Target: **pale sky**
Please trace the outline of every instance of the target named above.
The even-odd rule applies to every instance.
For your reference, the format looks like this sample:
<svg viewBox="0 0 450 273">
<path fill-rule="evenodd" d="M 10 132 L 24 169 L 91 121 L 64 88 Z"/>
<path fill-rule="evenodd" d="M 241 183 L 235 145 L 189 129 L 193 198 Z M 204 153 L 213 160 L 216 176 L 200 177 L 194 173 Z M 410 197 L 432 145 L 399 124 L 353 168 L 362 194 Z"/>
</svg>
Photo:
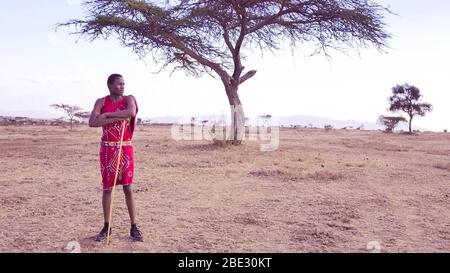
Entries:
<svg viewBox="0 0 450 273">
<path fill-rule="evenodd" d="M 243 65 L 248 69 L 257 69 L 257 75 L 241 86 L 239 92 L 246 116 L 252 117 L 265 114 L 275 116 L 298 115 L 312 115 L 343 120 L 350 119 L 373 122 L 382 114 L 389 114 L 386 110 L 391 88 L 397 84 L 409 83 L 420 88 L 424 96 L 423 101 L 431 103 L 434 108 L 433 112 L 414 120 L 413 125 L 437 131 L 450 129 L 450 95 L 448 82 L 450 61 L 450 1 L 436 0 L 397 0 L 385 1 L 398 16 L 391 15 L 387 17 L 388 29 L 393 35 L 387 55 L 373 49 L 361 50 L 360 56 L 354 53 L 348 56 L 338 52 L 330 52 L 332 59 L 328 60 L 322 55 L 311 57 L 306 56 L 311 52 L 308 46 L 300 47 L 293 58 L 289 46 L 274 54 L 267 52 L 261 57 L 260 52 L 251 53 L 247 51 L 248 59 Z M 1 44 L 0 91 L 3 102 L 0 106 L 0 115 L 16 114 L 36 116 L 62 115 L 48 106 L 54 103 L 64 103 L 78 105 L 90 111 L 96 99 L 107 95 L 106 78 L 110 73 L 120 73 L 125 77 L 126 93 L 136 97 L 140 111 L 138 115 L 143 118 L 180 115 L 191 116 L 211 114 L 228 114 L 229 108 L 225 92 L 220 81 L 205 75 L 198 79 L 186 76 L 183 72 L 153 74 L 157 67 L 150 58 L 142 61 L 128 48 L 122 47 L 116 39 L 98 40 L 91 43 L 81 39 L 76 44 L 77 36 L 69 35 L 66 28 L 54 33 L 54 25 L 72 19 L 83 18 L 83 11 L 77 0 L 21 0 L 11 1 L 1 0 L 0 17 Z"/>
</svg>

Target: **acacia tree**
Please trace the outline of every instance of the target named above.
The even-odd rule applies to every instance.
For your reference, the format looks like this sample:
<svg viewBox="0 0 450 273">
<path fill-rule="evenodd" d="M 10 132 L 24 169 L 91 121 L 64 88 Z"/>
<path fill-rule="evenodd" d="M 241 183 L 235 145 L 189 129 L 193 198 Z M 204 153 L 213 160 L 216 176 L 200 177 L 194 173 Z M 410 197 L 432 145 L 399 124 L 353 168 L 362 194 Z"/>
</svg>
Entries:
<svg viewBox="0 0 450 273">
<path fill-rule="evenodd" d="M 432 105 L 429 103 L 424 103 L 418 102 L 422 99 L 422 94 L 420 93 L 420 89 L 414 86 L 407 84 L 402 85 L 398 85 L 392 88 L 392 96 L 389 97 L 389 101 L 390 105 L 388 110 L 394 112 L 398 111 L 402 111 L 406 113 L 409 117 L 409 133 L 413 132 L 411 126 L 413 117 L 418 116 L 424 116 L 428 112 L 432 112 Z"/>
<path fill-rule="evenodd" d="M 263 115 L 259 116 L 260 120 L 261 118 L 263 122 L 262 126 L 264 127 L 265 126 L 269 126 L 270 122 L 270 121 L 272 117 L 271 115 Z"/>
<path fill-rule="evenodd" d="M 91 114 L 89 111 L 80 111 L 75 113 L 75 117 L 79 118 L 82 121 L 86 119 L 90 119 L 89 118 Z"/>
<path fill-rule="evenodd" d="M 75 105 L 71 105 L 60 103 L 62 104 L 55 104 L 49 105 L 52 107 L 58 110 L 63 110 L 69 119 L 70 123 L 70 130 L 72 130 L 73 126 L 73 122 L 75 118 L 79 118 L 81 119 L 89 117 L 90 113 L 85 111 L 80 107 Z"/>
<path fill-rule="evenodd" d="M 378 123 L 386 127 L 386 132 L 392 132 L 399 122 L 404 122 L 408 121 L 403 117 L 399 116 L 385 116 L 381 115 L 380 117 L 379 115 Z"/>
<path fill-rule="evenodd" d="M 391 36 L 385 31 L 384 14 L 390 10 L 372 0 L 188 0 L 168 1 L 120 0 L 91 0 L 84 3 L 87 8 L 87 14 L 85 20 L 71 20 L 58 26 L 76 26 L 75 34 L 87 37 L 92 41 L 100 37 L 107 38 L 111 36 L 117 37 L 123 45 L 129 47 L 142 58 L 151 53 L 155 62 L 161 64 L 161 69 L 171 66 L 175 70 L 184 70 L 187 74 L 198 76 L 204 73 L 218 76 L 223 84 L 231 110 L 231 130 L 229 138 L 234 144 L 240 144 L 244 132 L 245 116 L 238 92 L 240 85 L 255 75 L 257 70 L 246 70 L 242 62 L 245 58 L 244 49 L 251 50 L 257 48 L 262 51 L 278 49 L 282 42 L 290 40 L 293 51 L 299 43 L 311 43 L 316 49 L 314 53 L 327 53 L 327 49 L 359 48 L 372 45 L 381 50 L 386 47 L 386 42 Z"/>
</svg>

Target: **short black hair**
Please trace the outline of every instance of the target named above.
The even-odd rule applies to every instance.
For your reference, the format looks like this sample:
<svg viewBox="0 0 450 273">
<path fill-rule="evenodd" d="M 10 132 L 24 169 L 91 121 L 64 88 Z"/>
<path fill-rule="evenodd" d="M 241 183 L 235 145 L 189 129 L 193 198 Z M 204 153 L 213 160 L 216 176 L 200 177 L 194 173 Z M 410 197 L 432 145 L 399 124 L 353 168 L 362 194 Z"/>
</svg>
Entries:
<svg viewBox="0 0 450 273">
<path fill-rule="evenodd" d="M 119 74 L 112 74 L 108 77 L 107 84 L 109 85 L 113 84 L 115 80 L 115 79 L 120 77 L 123 78 L 123 76 Z"/>
</svg>

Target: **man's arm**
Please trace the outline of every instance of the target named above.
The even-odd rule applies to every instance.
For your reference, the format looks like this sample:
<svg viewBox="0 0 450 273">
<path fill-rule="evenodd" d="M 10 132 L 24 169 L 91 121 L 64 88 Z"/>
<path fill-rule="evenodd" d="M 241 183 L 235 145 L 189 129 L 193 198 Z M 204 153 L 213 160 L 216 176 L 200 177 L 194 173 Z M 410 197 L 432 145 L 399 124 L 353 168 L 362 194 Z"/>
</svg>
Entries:
<svg viewBox="0 0 450 273">
<path fill-rule="evenodd" d="M 105 113 L 106 117 L 111 118 L 132 118 L 136 116 L 136 109 L 137 109 L 135 101 L 133 97 L 134 96 L 129 95 L 131 96 L 127 96 L 127 107 L 125 110 L 114 112 Z"/>
<path fill-rule="evenodd" d="M 104 125 L 118 121 L 124 120 L 129 121 L 129 118 L 110 118 L 105 115 L 108 113 L 101 114 L 102 100 L 103 99 L 98 99 L 95 104 L 94 107 L 93 111 L 91 113 L 89 120 L 89 127 L 100 127 Z"/>
</svg>

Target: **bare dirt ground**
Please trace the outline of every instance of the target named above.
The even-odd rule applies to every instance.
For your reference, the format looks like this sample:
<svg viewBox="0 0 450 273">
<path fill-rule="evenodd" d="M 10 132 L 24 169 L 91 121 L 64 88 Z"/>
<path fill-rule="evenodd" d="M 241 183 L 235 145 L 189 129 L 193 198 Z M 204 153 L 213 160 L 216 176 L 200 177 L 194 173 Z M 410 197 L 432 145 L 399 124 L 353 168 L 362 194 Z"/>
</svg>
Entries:
<svg viewBox="0 0 450 273">
<path fill-rule="evenodd" d="M 136 243 L 129 240 L 129 220 L 121 187 L 117 190 L 113 217 L 112 244 L 98 243 L 91 238 L 102 228 L 101 185 L 98 157 L 100 130 L 78 126 L 73 133 L 64 128 L 39 126 L 1 126 L 0 131 L 0 169 L 0 252 L 64 252 L 68 241 L 80 242 L 82 252 L 369 252 L 366 248 L 369 241 L 378 241 L 382 252 L 450 252 L 450 133 L 422 133 L 415 135 L 386 134 L 381 132 L 307 129 L 281 129 L 279 150 L 261 153 L 258 142 L 248 142 L 240 146 L 219 147 L 207 141 L 173 141 L 169 126 L 152 126 L 137 128 L 134 139 L 136 171 L 134 189 L 137 202 L 139 223 L 145 236 L 145 243 Z"/>
</svg>

